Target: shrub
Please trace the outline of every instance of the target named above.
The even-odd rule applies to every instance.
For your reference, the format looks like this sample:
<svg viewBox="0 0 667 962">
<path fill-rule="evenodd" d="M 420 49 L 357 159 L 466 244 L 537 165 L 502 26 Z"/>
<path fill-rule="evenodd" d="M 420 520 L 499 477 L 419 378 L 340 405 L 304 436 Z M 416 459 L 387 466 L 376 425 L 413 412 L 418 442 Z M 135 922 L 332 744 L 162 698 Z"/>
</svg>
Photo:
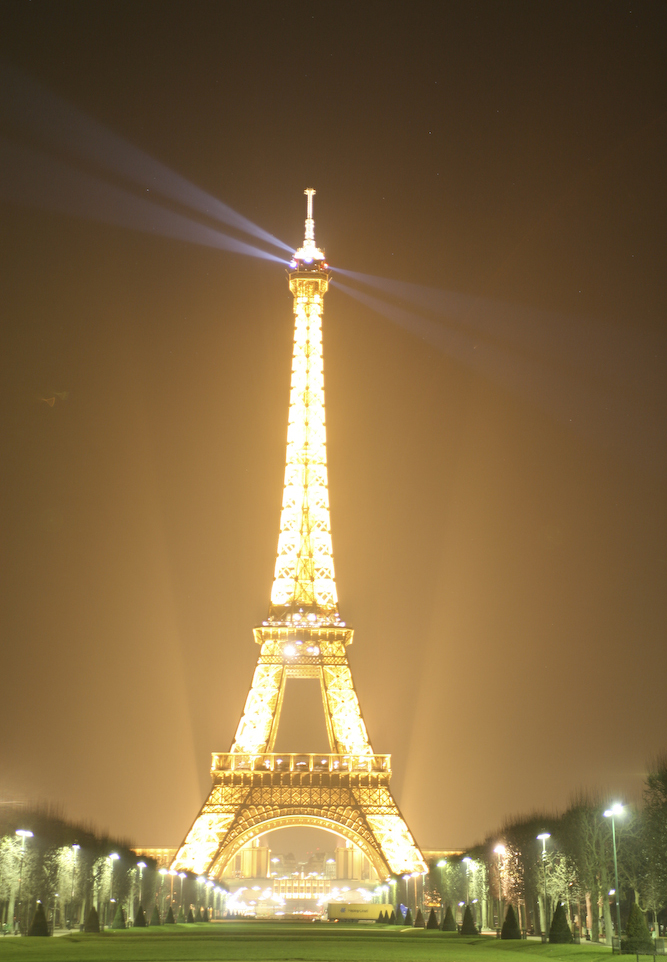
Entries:
<svg viewBox="0 0 667 962">
<path fill-rule="evenodd" d="M 28 933 L 29 936 L 49 936 L 49 931 L 48 924 L 41 900 L 37 905 Z"/>
<path fill-rule="evenodd" d="M 147 923 L 144 910 L 141 902 L 138 907 L 135 915 L 134 924 L 135 927 L 146 927 Z"/>
<path fill-rule="evenodd" d="M 126 924 L 125 915 L 121 904 L 119 901 L 116 911 L 111 927 L 114 929 L 126 929 Z"/>
<path fill-rule="evenodd" d="M 466 936 L 477 935 L 478 933 L 473 917 L 470 905 L 466 905 L 461 928 L 461 934 Z"/>
<path fill-rule="evenodd" d="M 191 907 L 188 912 L 188 913 L 186 921 L 188 923 L 194 923 L 194 916 Z"/>
<path fill-rule="evenodd" d="M 396 915 L 393 909 L 392 909 L 387 920 L 389 924 L 396 924 Z"/>
<path fill-rule="evenodd" d="M 175 924 L 175 921 L 172 907 L 170 904 L 165 920 L 165 924 Z"/>
<path fill-rule="evenodd" d="M 563 903 L 558 902 L 552 921 L 549 932 L 549 943 L 554 944 L 573 943 L 573 938 L 572 933 L 569 927 L 565 910 Z"/>
<path fill-rule="evenodd" d="M 394 924 L 399 925 L 403 925 L 404 917 L 400 905 L 398 905 L 396 909 L 394 920 Z"/>
<path fill-rule="evenodd" d="M 421 928 L 425 928 L 425 923 L 424 918 L 422 912 L 420 908 L 418 908 L 414 924 L 414 927 Z"/>
<path fill-rule="evenodd" d="M 178 923 L 185 923 L 186 919 L 184 912 L 183 906 L 180 906 L 178 913 L 177 919 Z"/>
<path fill-rule="evenodd" d="M 404 926 L 413 926 L 413 921 L 411 911 L 408 906 L 403 922 Z"/>
<path fill-rule="evenodd" d="M 521 934 L 515 912 L 511 903 L 508 907 L 506 915 L 501 932 L 501 939 L 521 939 Z"/>
<path fill-rule="evenodd" d="M 161 925 L 161 922 L 159 910 L 157 904 L 155 904 L 152 913 L 150 921 L 150 926 L 157 926 Z M 173 913 L 172 915 L 172 921 L 173 919 Z"/>
<path fill-rule="evenodd" d="M 202 919 L 200 919 L 204 922 L 209 922 L 209 915 L 208 908 L 204 907 L 202 914 Z"/>
<path fill-rule="evenodd" d="M 636 903 L 633 903 L 630 908 L 629 916 L 626 927 L 626 939 L 622 940 L 621 945 L 622 952 L 635 953 L 653 953 L 653 943 L 643 914 Z"/>
<path fill-rule="evenodd" d="M 381 910 L 378 915 L 376 919 L 376 923 L 380 924 L 385 922 L 385 917 L 384 912 L 385 911 Z"/>
<path fill-rule="evenodd" d="M 447 906 L 446 911 L 441 924 L 441 930 L 447 932 L 455 932 L 457 929 L 455 920 L 450 906 Z"/>
<path fill-rule="evenodd" d="M 87 933 L 99 933 L 100 931 L 99 917 L 95 906 L 92 905 L 86 917 L 84 925 L 84 931 Z"/>
<path fill-rule="evenodd" d="M 426 929 L 438 929 L 438 925 L 436 913 L 432 907 L 431 909 L 428 920 L 426 924 Z"/>
</svg>

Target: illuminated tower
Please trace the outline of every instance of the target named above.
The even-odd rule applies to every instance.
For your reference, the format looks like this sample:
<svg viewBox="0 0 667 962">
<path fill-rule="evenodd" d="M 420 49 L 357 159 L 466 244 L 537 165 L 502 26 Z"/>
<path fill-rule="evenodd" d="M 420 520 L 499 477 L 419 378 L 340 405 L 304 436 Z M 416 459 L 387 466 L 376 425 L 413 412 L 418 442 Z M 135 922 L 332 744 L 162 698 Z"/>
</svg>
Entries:
<svg viewBox="0 0 667 962">
<path fill-rule="evenodd" d="M 339 617 L 333 562 L 328 498 L 321 324 L 323 301 L 330 279 L 324 253 L 315 244 L 312 209 L 314 190 L 307 188 L 307 214 L 304 243 L 290 263 L 289 286 L 294 298 L 295 328 L 285 477 L 277 557 L 268 619 L 253 631 L 261 652 L 230 753 L 212 755 L 212 790 L 176 855 L 172 868 L 220 877 L 237 850 L 264 833 L 284 826 L 314 826 L 334 831 L 359 847 L 380 876 L 426 871 L 424 860 L 389 790 L 391 756 L 373 754 L 352 679 L 346 651 L 354 633 Z M 274 749 L 287 678 L 319 679 L 330 750 L 328 754 L 274 753 Z"/>
</svg>

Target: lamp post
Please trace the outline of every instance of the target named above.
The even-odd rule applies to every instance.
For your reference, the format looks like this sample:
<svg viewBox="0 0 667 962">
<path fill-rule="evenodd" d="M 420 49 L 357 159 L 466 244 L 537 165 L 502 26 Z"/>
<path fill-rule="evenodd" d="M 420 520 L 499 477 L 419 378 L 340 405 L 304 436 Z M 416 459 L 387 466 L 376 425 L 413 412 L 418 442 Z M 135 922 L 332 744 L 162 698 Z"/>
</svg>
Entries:
<svg viewBox="0 0 667 962">
<path fill-rule="evenodd" d="M 473 860 L 469 857 L 464 857 L 462 860 L 466 867 L 466 905 L 469 904 L 469 873 L 471 865 Z"/>
<path fill-rule="evenodd" d="M 178 875 L 181 881 L 180 892 L 180 910 L 183 911 L 183 881 L 186 877 L 186 873 L 181 871 Z"/>
<path fill-rule="evenodd" d="M 146 863 L 143 861 L 139 861 L 137 864 L 140 873 L 139 882 L 139 906 L 141 907 L 143 904 L 143 893 L 142 889 L 143 875 L 143 869 L 147 867 Z"/>
<path fill-rule="evenodd" d="M 112 853 L 108 856 L 110 864 L 110 887 L 109 910 L 109 914 L 112 915 L 113 895 L 114 866 L 115 863 L 120 857 L 118 853 Z M 109 924 L 113 923 L 113 918 L 110 918 Z"/>
<path fill-rule="evenodd" d="M 174 882 L 174 878 L 177 874 L 174 869 L 170 869 L 168 873 L 170 876 L 171 883 L 170 890 L 170 905 L 173 913 L 173 905 L 174 899 L 173 892 Z"/>
<path fill-rule="evenodd" d="M 74 896 L 78 853 L 80 846 L 77 842 L 72 845 L 72 874 L 71 883 L 70 906 L 70 916 L 73 912 Z"/>
<path fill-rule="evenodd" d="M 158 870 L 161 877 L 160 888 L 160 893 L 159 897 L 160 909 L 161 916 L 164 916 L 164 887 L 165 875 L 167 874 L 167 870 L 164 866 Z"/>
<path fill-rule="evenodd" d="M 26 839 L 34 836 L 33 831 L 20 829 L 15 832 L 21 839 L 21 847 L 19 871 L 18 905 L 18 915 L 19 927 L 20 927 L 22 903 L 21 904 L 22 881 L 24 860 L 25 856 L 25 845 Z"/>
<path fill-rule="evenodd" d="M 440 871 L 440 889 L 441 905 L 443 919 L 445 910 L 444 905 L 445 902 L 444 897 L 443 870 L 447 864 L 447 859 L 441 859 L 437 862 L 437 866 Z"/>
<path fill-rule="evenodd" d="M 501 843 L 500 843 L 494 847 L 494 852 L 498 857 L 498 904 L 499 908 L 498 917 L 498 927 L 502 929 L 503 921 L 503 912 L 502 873 L 502 859 L 506 852 L 506 847 Z"/>
<path fill-rule="evenodd" d="M 620 803 L 616 803 L 603 813 L 605 817 L 610 817 L 612 826 L 613 858 L 614 862 L 615 884 L 615 890 L 614 894 L 616 909 L 617 938 L 621 939 L 621 930 L 620 911 L 617 855 L 615 831 L 615 817 L 623 815 L 624 811 L 623 807 Z"/>
<path fill-rule="evenodd" d="M 549 914 L 547 902 L 546 866 L 546 841 L 551 837 L 550 833 L 544 832 L 537 836 L 537 840 L 542 841 L 542 860 L 543 874 L 544 896 L 544 905 L 545 931 L 542 935 L 547 935 L 549 931 Z"/>
</svg>

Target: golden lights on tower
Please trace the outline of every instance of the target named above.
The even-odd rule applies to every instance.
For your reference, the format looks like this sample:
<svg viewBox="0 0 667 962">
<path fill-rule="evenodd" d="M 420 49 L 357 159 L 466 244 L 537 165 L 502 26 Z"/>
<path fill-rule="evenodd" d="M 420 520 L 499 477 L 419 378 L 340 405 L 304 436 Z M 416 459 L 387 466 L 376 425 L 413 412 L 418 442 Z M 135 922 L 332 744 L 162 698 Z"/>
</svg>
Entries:
<svg viewBox="0 0 667 962">
<path fill-rule="evenodd" d="M 221 876 L 233 855 L 245 844 L 270 830 L 287 825 L 312 825 L 336 832 L 354 843 L 365 854 L 381 878 L 393 873 L 425 872 L 427 867 L 389 788 L 391 773 L 390 756 L 373 754 L 345 651 L 354 634 L 339 618 L 335 581 L 328 497 L 322 343 L 322 306 L 330 278 L 324 252 L 316 246 L 312 210 L 314 190 L 307 188 L 307 214 L 303 247 L 296 251 L 289 270 L 289 286 L 294 298 L 295 327 L 285 477 L 277 556 L 268 619 L 254 630 L 255 642 L 262 647 L 230 753 L 214 753 L 211 770 L 213 788 L 177 854 L 172 867 Z M 330 752 L 322 755 L 274 752 L 287 678 L 319 678 Z"/>
</svg>

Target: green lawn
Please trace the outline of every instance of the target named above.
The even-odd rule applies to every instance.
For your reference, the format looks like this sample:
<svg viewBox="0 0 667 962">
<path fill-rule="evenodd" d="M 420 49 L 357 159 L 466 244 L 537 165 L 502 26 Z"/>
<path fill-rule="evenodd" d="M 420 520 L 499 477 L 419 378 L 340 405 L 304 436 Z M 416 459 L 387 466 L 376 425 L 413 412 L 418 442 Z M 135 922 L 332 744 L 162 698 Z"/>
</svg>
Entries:
<svg viewBox="0 0 667 962">
<path fill-rule="evenodd" d="M 515 955 L 517 962 L 589 962 L 610 962 L 611 949 L 596 945 L 548 946 L 535 941 L 503 942 L 491 937 L 468 938 L 439 932 L 393 926 L 342 925 L 322 923 L 287 923 L 233 921 L 219 924 L 182 925 L 106 932 L 100 935 L 70 934 L 53 938 L 0 938 L 0 962 L 48 962 L 174 962 L 206 962 L 210 960 L 260 962 L 291 960 L 298 962 L 452 962 L 512 962 L 510 956 Z"/>
</svg>

